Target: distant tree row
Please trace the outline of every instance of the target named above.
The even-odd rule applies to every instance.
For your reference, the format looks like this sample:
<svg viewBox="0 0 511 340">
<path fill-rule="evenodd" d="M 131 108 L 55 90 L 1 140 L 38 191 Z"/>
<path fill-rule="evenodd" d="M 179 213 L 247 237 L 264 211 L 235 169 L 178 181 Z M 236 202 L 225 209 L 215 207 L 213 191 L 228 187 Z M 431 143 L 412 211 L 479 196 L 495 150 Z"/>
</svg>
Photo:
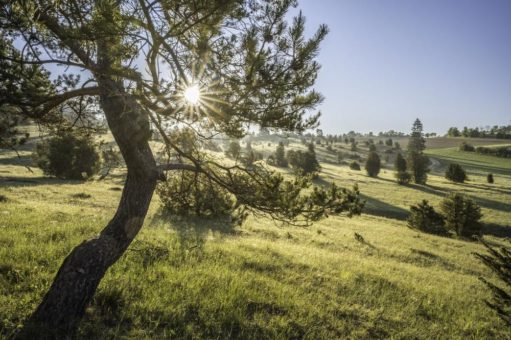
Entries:
<svg viewBox="0 0 511 340">
<path fill-rule="evenodd" d="M 447 136 L 452 137 L 459 137 L 482 138 L 511 139 L 511 125 L 503 126 L 499 126 L 495 125 L 494 127 L 483 129 L 485 128 L 472 128 L 464 127 L 461 131 L 456 127 L 452 127 L 448 129 Z"/>
<path fill-rule="evenodd" d="M 472 145 L 465 142 L 462 142 L 459 147 L 460 151 L 471 152 L 476 152 L 480 154 L 490 155 L 493 156 L 505 158 L 511 158 L 511 147 L 507 146 L 495 147 L 485 147 L 483 146 L 475 147 Z"/>
</svg>

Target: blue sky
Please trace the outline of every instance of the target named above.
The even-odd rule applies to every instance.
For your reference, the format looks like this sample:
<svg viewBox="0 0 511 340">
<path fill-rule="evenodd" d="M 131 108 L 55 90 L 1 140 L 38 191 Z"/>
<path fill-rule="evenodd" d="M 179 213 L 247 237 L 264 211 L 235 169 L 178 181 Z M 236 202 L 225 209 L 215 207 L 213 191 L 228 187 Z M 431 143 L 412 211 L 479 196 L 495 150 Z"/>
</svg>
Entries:
<svg viewBox="0 0 511 340">
<path fill-rule="evenodd" d="M 316 87 L 326 98 L 320 108 L 322 112 L 321 127 L 326 133 L 339 133 L 351 130 L 379 132 L 391 129 L 407 132 L 416 116 L 422 120 L 426 131 L 443 133 L 451 126 L 478 126 L 511 124 L 511 0 L 320 0 L 300 0 L 299 7 L 307 18 L 307 30 L 310 35 L 322 23 L 328 24 L 330 32 L 322 46 L 318 59 L 322 66 Z"/>
</svg>

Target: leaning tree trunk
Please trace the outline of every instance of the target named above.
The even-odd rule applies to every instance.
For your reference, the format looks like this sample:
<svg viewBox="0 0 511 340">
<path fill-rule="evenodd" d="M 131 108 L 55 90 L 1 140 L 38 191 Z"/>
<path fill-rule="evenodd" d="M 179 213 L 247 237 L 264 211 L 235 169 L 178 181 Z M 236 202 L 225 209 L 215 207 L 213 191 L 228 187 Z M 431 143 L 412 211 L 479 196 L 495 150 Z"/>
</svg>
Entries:
<svg viewBox="0 0 511 340">
<path fill-rule="evenodd" d="M 105 228 L 98 236 L 79 245 L 71 251 L 61 266 L 49 290 L 36 310 L 29 319 L 19 336 L 25 338 L 35 334 L 39 337 L 72 338 L 76 332 L 77 326 L 107 269 L 121 257 L 142 227 L 158 178 L 155 161 L 148 143 L 150 132 L 148 119 L 141 111 L 139 106 L 123 89 L 121 84 L 108 78 L 98 82 L 103 90 L 100 98 L 102 107 L 105 113 L 111 131 L 127 164 L 128 173 L 121 199 L 116 214 Z"/>
</svg>

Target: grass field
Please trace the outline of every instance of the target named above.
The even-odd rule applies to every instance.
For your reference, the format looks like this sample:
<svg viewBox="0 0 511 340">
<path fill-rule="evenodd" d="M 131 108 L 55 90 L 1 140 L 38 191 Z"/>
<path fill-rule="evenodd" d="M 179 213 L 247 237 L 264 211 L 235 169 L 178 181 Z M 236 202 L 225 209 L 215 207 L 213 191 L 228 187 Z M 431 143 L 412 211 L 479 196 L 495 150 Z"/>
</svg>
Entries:
<svg viewBox="0 0 511 340">
<path fill-rule="evenodd" d="M 394 338 L 441 339 L 464 338 L 511 339 L 511 332 L 483 302 L 491 296 L 478 277 L 496 278 L 471 254 L 485 251 L 479 243 L 418 233 L 405 226 L 409 205 L 427 198 L 435 207 L 449 191 L 462 191 L 474 198 L 482 207 L 485 237 L 489 243 L 511 245 L 511 160 L 462 152 L 444 144 L 444 148 L 427 149 L 435 165 L 426 186 L 398 186 L 388 163 L 377 180 L 333 162 L 333 155 L 318 147 L 323 170 L 316 184 L 323 185 L 332 181 L 347 187 L 357 183 L 367 203 L 365 214 L 356 218 L 331 217 L 306 228 L 280 226 L 269 220 L 251 218 L 241 227 L 232 228 L 220 222 L 194 219 L 170 220 L 161 214 L 157 196 L 153 201 L 145 226 L 126 254 L 107 273 L 80 328 L 80 337 L 99 338 L 333 338 Z M 74 182 L 45 178 L 38 169 L 27 170 L 30 151 L 28 147 L 21 151 L 21 160 L 12 152 L 0 152 L 0 195 L 6 198 L 0 205 L 0 337 L 11 337 L 42 298 L 65 255 L 76 245 L 99 232 L 112 216 L 119 198 L 123 177 L 122 168 L 103 181 Z M 467 169 L 470 180 L 464 184 L 453 184 L 442 178 L 445 165 L 455 160 Z M 488 172 L 494 172 L 496 184 L 489 185 L 484 180 Z"/>
</svg>

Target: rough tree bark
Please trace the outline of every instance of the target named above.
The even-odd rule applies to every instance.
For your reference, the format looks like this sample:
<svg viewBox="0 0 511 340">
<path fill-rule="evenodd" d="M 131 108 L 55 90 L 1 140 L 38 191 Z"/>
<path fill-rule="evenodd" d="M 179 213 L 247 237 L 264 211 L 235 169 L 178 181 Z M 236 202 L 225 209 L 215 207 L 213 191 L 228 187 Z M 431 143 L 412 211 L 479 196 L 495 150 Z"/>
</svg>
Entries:
<svg viewBox="0 0 511 340">
<path fill-rule="evenodd" d="M 121 257 L 142 227 L 159 175 L 153 155 L 148 142 L 150 131 L 148 120 L 135 100 L 126 94 L 122 84 L 110 79 L 100 79 L 99 83 L 101 88 L 100 101 L 112 133 L 126 162 L 128 170 L 127 177 L 117 212 L 105 228 L 96 238 L 86 241 L 74 248 L 64 261 L 56 276 L 52 285 L 39 306 L 27 322 L 24 330 L 19 335 L 20 339 L 36 334 L 45 337 L 73 338 L 78 324 L 108 268 Z"/>
</svg>

